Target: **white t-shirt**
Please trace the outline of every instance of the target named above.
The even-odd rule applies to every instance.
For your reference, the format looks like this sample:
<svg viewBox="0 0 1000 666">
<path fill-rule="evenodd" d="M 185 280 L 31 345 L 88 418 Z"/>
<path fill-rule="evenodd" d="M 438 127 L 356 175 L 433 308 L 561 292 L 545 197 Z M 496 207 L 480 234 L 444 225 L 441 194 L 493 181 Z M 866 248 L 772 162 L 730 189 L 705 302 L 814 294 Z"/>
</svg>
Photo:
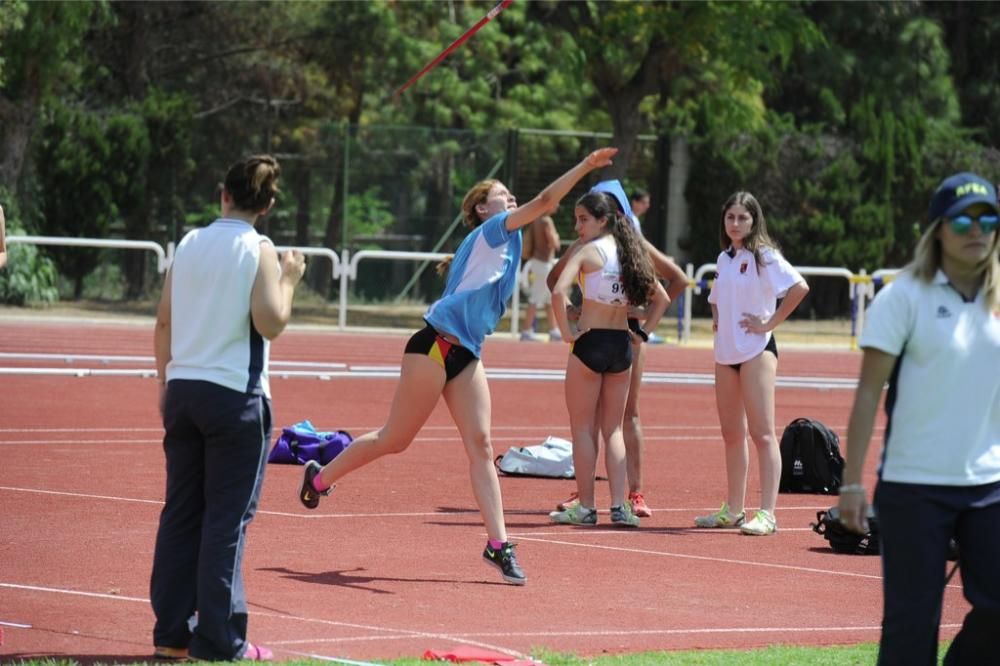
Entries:
<svg viewBox="0 0 1000 666">
<path fill-rule="evenodd" d="M 720 254 L 717 260 L 717 275 L 710 292 L 708 301 L 716 306 L 718 313 L 718 327 L 714 339 L 715 361 L 720 364 L 739 364 L 751 359 L 763 352 L 770 338 L 770 332 L 763 334 L 749 333 L 738 325 L 745 312 L 769 319 L 777 309 L 777 300 L 785 295 L 790 287 L 805 280 L 775 248 L 763 248 L 759 250 L 764 264 L 758 268 L 752 253 L 744 249 L 735 250 L 731 249 Z"/>
<path fill-rule="evenodd" d="M 251 316 L 251 295 L 260 260 L 260 243 L 272 241 L 257 232 L 250 224 L 238 220 L 217 219 L 211 225 L 189 232 L 178 245 L 171 268 L 171 359 L 166 368 L 166 381 L 177 379 L 205 380 L 242 393 L 270 396 L 267 368 L 270 342 L 253 328 Z"/>
<path fill-rule="evenodd" d="M 905 271 L 877 294 L 867 314 L 865 326 L 859 342 L 861 347 L 877 349 L 899 357 L 891 377 L 885 403 L 888 416 L 885 445 L 879 473 L 885 481 L 954 486 L 972 486 L 1000 481 L 1000 312 L 988 312 L 984 305 L 982 289 L 974 302 L 966 302 L 940 270 L 930 284 Z"/>
</svg>

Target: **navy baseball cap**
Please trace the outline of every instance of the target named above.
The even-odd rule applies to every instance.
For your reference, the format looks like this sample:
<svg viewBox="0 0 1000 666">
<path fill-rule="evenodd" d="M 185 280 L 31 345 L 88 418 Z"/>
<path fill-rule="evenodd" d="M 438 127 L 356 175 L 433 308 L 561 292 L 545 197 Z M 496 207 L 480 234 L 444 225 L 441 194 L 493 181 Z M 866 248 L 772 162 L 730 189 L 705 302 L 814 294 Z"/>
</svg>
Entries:
<svg viewBox="0 0 1000 666">
<path fill-rule="evenodd" d="M 954 217 L 970 206 L 976 204 L 987 204 L 995 213 L 999 212 L 998 207 L 997 193 L 993 184 L 980 176 L 970 172 L 962 172 L 953 175 L 944 180 L 938 187 L 931 200 L 928 212 L 928 222 L 932 222 L 942 217 Z"/>
</svg>

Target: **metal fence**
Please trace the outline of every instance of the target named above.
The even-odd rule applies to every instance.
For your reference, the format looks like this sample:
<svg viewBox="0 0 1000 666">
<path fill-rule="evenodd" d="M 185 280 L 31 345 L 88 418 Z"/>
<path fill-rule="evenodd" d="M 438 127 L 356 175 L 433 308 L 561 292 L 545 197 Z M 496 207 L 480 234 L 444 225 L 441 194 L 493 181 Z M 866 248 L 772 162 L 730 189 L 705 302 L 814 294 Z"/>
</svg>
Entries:
<svg viewBox="0 0 1000 666">
<path fill-rule="evenodd" d="M 337 328 L 347 329 L 353 286 L 366 278 L 378 280 L 384 278 L 385 272 L 376 266 L 380 261 L 402 267 L 400 272 L 414 274 L 413 263 L 438 261 L 446 257 L 447 253 L 432 251 L 392 251 L 367 249 L 354 252 L 344 248 L 339 255 L 331 248 L 303 246 L 276 246 L 279 251 L 294 249 L 329 262 L 329 267 L 322 268 L 332 282 L 339 284 Z M 879 269 L 870 274 L 864 269 L 856 273 L 842 267 L 818 267 L 804 266 L 795 268 L 802 276 L 841 279 L 846 280 L 851 301 L 850 316 L 850 344 L 852 349 L 856 348 L 858 335 L 862 329 L 867 302 L 874 297 L 875 289 L 893 280 L 899 269 L 885 268 Z M 152 251 L 157 258 L 159 273 L 166 273 L 174 253 L 173 242 L 164 248 L 153 242 L 147 241 L 47 237 L 15 235 L 7 239 L 9 244 L 28 244 L 79 247 L 114 248 L 127 250 Z M 704 264 L 696 268 L 688 263 L 686 270 L 688 281 L 680 302 L 673 306 L 677 324 L 677 340 L 682 343 L 690 340 L 694 298 L 711 287 L 716 264 Z M 520 324 L 520 292 L 515 289 L 511 305 L 509 333 L 517 336 Z M 363 259 L 365 263 L 365 271 L 359 270 Z"/>
</svg>

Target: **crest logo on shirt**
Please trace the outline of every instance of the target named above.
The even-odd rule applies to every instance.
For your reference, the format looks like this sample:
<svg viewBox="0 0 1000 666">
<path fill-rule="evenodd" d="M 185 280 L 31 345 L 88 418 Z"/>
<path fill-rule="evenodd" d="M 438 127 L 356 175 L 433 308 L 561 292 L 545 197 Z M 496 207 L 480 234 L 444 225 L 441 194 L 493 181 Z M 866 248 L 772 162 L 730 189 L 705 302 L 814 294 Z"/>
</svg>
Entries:
<svg viewBox="0 0 1000 666">
<path fill-rule="evenodd" d="M 740 266 L 739 273 L 741 274 L 745 274 L 748 268 L 748 263 L 747 261 L 743 261 Z"/>
<path fill-rule="evenodd" d="M 937 309 L 936 315 L 938 319 L 951 318 L 952 314 L 948 308 L 944 305 L 940 305 Z"/>
</svg>

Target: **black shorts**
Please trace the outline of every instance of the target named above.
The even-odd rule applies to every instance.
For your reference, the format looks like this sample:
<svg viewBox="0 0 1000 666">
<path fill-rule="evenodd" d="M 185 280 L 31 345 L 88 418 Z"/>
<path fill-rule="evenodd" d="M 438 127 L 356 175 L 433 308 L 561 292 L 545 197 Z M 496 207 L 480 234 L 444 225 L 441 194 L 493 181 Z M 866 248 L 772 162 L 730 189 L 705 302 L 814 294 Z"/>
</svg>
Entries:
<svg viewBox="0 0 1000 666">
<path fill-rule="evenodd" d="M 443 337 L 431 326 L 427 326 L 414 334 L 409 340 L 403 353 L 424 355 L 428 356 L 437 362 L 446 372 L 446 381 L 450 381 L 464 370 L 471 363 L 476 360 L 476 356 L 468 349 L 447 340 Z"/>
<path fill-rule="evenodd" d="M 776 344 L 775 337 L 772 332 L 768 342 L 763 351 L 766 352 L 770 351 L 775 357 L 777 360 L 778 352 Z M 731 364 L 728 366 L 739 372 L 741 367 L 742 363 L 738 363 L 736 364 Z"/>
<path fill-rule="evenodd" d="M 576 356 L 591 370 L 596 373 L 619 373 L 628 370 L 631 366 L 633 361 L 631 338 L 628 330 L 610 329 L 591 329 L 579 337 L 572 345 L 572 353 Z"/>
</svg>

